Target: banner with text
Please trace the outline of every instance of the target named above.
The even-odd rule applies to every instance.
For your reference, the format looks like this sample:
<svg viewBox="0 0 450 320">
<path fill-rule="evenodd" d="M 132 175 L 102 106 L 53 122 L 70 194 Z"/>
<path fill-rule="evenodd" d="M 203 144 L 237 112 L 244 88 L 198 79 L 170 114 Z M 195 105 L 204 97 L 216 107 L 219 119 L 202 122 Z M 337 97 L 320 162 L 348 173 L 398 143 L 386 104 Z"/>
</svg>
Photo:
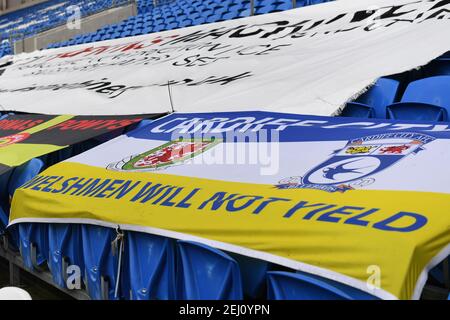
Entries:
<svg viewBox="0 0 450 320">
<path fill-rule="evenodd" d="M 13 57 L 12 62 L 0 77 L 0 102 L 3 110 L 50 114 L 98 115 L 155 113 L 172 111 L 185 112 L 260 110 L 289 112 L 301 114 L 332 115 L 349 99 L 363 91 L 380 77 L 409 70 L 425 64 L 450 49 L 449 43 L 444 40 L 450 27 L 450 3 L 445 0 L 342 0 L 288 11 L 138 36 L 21 54 Z"/>
<path fill-rule="evenodd" d="M 12 168 L 20 165 L 36 157 L 42 156 L 67 147 L 108 133 L 112 133 L 150 117 L 149 115 L 137 116 L 73 116 L 63 115 L 59 116 L 41 115 L 10 115 L 5 118 L 0 119 L 0 175 L 8 171 Z"/>
<path fill-rule="evenodd" d="M 10 223 L 39 222 L 89 223 L 151 233 L 179 239 L 198 241 L 218 248 L 268 261 L 333 279 L 360 289 L 382 298 L 418 298 L 426 280 L 427 270 L 449 254 L 450 200 L 450 131 L 447 123 L 406 123 L 373 120 L 361 122 L 354 119 L 323 117 L 261 112 L 240 112 L 234 113 L 175 114 L 156 120 L 150 125 L 117 138 L 48 169 L 18 190 L 14 196 Z M 380 269 L 379 287 L 369 281 L 371 267 Z"/>
</svg>

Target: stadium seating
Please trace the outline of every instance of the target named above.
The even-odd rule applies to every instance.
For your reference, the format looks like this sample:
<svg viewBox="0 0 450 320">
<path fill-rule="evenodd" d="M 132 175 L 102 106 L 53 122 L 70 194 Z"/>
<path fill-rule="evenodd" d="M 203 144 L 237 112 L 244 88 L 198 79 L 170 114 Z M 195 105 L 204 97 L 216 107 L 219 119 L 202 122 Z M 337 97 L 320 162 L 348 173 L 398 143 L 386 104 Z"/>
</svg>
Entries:
<svg viewBox="0 0 450 320">
<path fill-rule="evenodd" d="M 152 0 L 142 0 L 138 2 L 138 14 L 127 19 L 119 23 L 105 26 L 97 31 L 77 36 L 69 40 L 58 43 L 50 44 L 47 48 L 55 48 L 112 39 L 115 39 L 186 27 L 190 26 L 216 22 L 251 16 L 251 9 L 250 0 L 194 0 L 160 1 L 161 5 L 154 7 Z M 255 0 L 254 15 L 276 12 L 292 9 L 292 0 Z M 328 2 L 331 0 L 301 0 L 296 2 L 298 7 Z"/>
<path fill-rule="evenodd" d="M 265 261 L 244 256 L 230 253 L 230 256 L 238 263 L 241 274 L 244 298 L 253 299 L 261 299 L 265 297 L 266 289 L 266 275 L 268 271 L 272 269 L 272 264 Z"/>
<path fill-rule="evenodd" d="M 392 104 L 387 107 L 388 118 L 392 119 L 411 120 L 445 121 L 448 121 L 448 113 L 450 110 L 450 76 L 436 76 L 415 81 L 409 84 L 399 103 Z"/>
<path fill-rule="evenodd" d="M 271 300 L 352 300 L 352 298 L 344 292 L 324 282 L 311 277 L 299 274 L 284 272 L 270 272 L 268 275 L 268 299 Z"/>
<path fill-rule="evenodd" d="M 186 241 L 178 241 L 177 298 L 183 300 L 239 300 L 243 299 L 243 295 L 240 270 L 237 262 L 228 255 L 220 251 L 205 245 L 198 243 Z"/>
<path fill-rule="evenodd" d="M 268 299 L 271 300 L 373 300 L 377 298 L 369 294 L 349 286 L 321 277 L 301 272 L 294 273 L 286 272 L 278 272 L 268 272 L 267 280 L 268 282 Z"/>
<path fill-rule="evenodd" d="M 18 225 L 20 239 L 19 244 L 20 251 L 26 267 L 31 270 L 43 264 L 47 260 L 48 252 L 47 225 L 45 224 L 38 224 L 24 223 Z M 38 175 L 44 166 L 43 160 L 36 158 L 13 170 L 8 187 L 8 192 L 11 198 L 18 187 Z"/>
<path fill-rule="evenodd" d="M 84 279 L 88 294 L 93 300 L 113 300 L 119 298 L 115 296 L 115 287 L 117 279 L 118 253 L 113 251 L 112 247 L 112 243 L 116 238 L 116 232 L 112 229 L 99 226 L 89 225 L 82 225 L 83 257 L 85 268 L 85 274 Z"/>
<path fill-rule="evenodd" d="M 125 250 L 123 262 L 123 271 L 122 282 L 124 297 L 134 300 L 162 300 L 175 299 L 175 243 L 170 239 L 143 233 L 133 232 L 128 232 L 125 241 Z"/>
<path fill-rule="evenodd" d="M 12 54 L 12 48 L 10 43 L 9 40 L 3 40 L 0 45 L 0 57 L 1 57 Z"/>
<path fill-rule="evenodd" d="M 105 0 L 101 1 L 69 0 L 50 0 L 19 10 L 5 14 L 0 17 L 0 38 L 2 42 L 0 46 L 0 57 L 10 54 L 12 54 L 12 46 L 14 41 L 23 39 L 66 23 L 74 11 L 68 10 L 72 6 L 76 6 L 80 9 L 80 13 L 82 17 L 91 15 L 115 6 L 118 6 L 128 2 L 127 0 Z"/>
<path fill-rule="evenodd" d="M 450 52 L 434 60 L 425 66 L 417 70 L 412 70 L 399 75 L 380 78 L 375 84 L 364 93 L 354 100 L 347 103 L 339 116 L 348 117 L 371 118 L 406 120 L 429 121 L 449 121 L 450 103 Z"/>
<path fill-rule="evenodd" d="M 54 283 L 63 288 L 67 288 L 67 280 L 68 272 L 67 268 L 72 265 L 79 266 L 81 273 L 84 269 L 84 264 L 82 247 L 83 247 L 81 232 L 81 225 L 75 224 L 48 224 L 48 239 L 49 249 L 48 266 L 52 274 Z"/>
<path fill-rule="evenodd" d="M 376 299 L 369 294 L 343 284 L 310 274 L 274 271 L 270 263 L 233 254 L 228 254 L 202 244 L 186 241 L 175 241 L 167 238 L 136 232 L 126 232 L 121 272 L 119 297 L 115 295 L 115 286 L 118 279 L 119 256 L 111 246 L 117 235 L 114 229 L 91 225 L 35 224 L 19 224 L 16 240 L 27 268 L 32 269 L 38 268 L 47 262 L 55 283 L 61 287 L 66 287 L 67 267 L 72 264 L 80 266 L 89 295 L 94 299 L 241 299 L 245 298 L 258 299 L 266 296 L 270 299 Z M 346 105 L 340 116 L 391 119 L 449 121 L 450 103 L 450 54 L 437 59 L 430 65 L 417 72 L 418 78 L 410 76 L 399 78 L 390 76 L 381 78 L 364 94 Z M 117 24 L 108 25 L 92 33 L 77 36 L 70 40 L 51 45 L 52 48 L 126 37 L 250 16 L 250 0 L 188 0 L 168 1 L 154 8 L 152 0 L 140 0 L 138 4 L 138 14 Z M 91 2 L 58 0 L 42 3 L 42 12 L 26 9 L 15 18 L 16 13 L 3 16 L 0 20 L 0 32 L 7 35 L 9 30 L 1 27 L 4 21 L 12 21 L 13 26 L 28 25 L 22 28 L 15 28 L 26 34 L 32 34 L 59 24 L 67 17 L 59 14 L 70 4 Z M 12 176 L 4 175 L 0 178 L 0 221 L 4 228 L 8 222 L 9 198 L 20 185 L 38 173 L 45 165 L 40 159 L 34 159 L 27 164 L 14 170 Z M 42 158 L 46 165 L 58 162 L 114 137 L 114 133 Z M 255 0 L 255 15 L 292 9 L 292 0 Z M 84 16 L 111 6 L 111 0 L 97 3 L 91 7 L 82 9 Z M 0 56 L 11 53 L 10 42 L 5 40 L 0 44 Z M 297 7 L 326 2 L 315 0 L 297 0 Z M 435 268 L 430 273 L 438 282 L 442 282 L 442 268 Z M 143 121 L 137 128 L 149 123 Z"/>
<path fill-rule="evenodd" d="M 18 226 L 19 230 L 20 242 L 20 252 L 22 256 L 25 267 L 30 270 L 39 270 L 42 265 L 47 261 L 49 252 L 48 247 L 48 224 L 32 223 L 23 223 Z"/>
<path fill-rule="evenodd" d="M 355 101 L 347 104 L 341 116 L 348 117 L 377 118 L 386 118 L 386 106 L 392 104 L 395 100 L 400 83 L 395 80 L 387 78 L 380 78 L 368 91 L 363 94 Z"/>
</svg>

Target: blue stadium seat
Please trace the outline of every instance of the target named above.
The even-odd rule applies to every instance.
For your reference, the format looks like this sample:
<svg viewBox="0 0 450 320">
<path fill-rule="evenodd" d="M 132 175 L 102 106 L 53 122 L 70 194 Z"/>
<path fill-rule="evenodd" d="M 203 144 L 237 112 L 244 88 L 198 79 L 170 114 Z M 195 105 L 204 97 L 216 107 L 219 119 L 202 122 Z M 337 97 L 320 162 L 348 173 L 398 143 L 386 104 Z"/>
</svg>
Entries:
<svg viewBox="0 0 450 320">
<path fill-rule="evenodd" d="M 109 8 L 113 6 L 124 4 L 124 1 L 109 1 L 96 2 L 80 0 L 72 0 L 68 1 L 62 0 L 49 0 L 15 11 L 6 13 L 0 16 L 0 33 L 3 39 L 13 39 L 12 42 L 16 41 L 16 39 L 20 39 L 24 36 L 29 37 L 46 30 L 65 23 L 71 13 L 66 11 L 70 4 L 76 6 L 80 9 L 82 16 L 90 15 Z M 8 44 L 6 40 L 0 45 L 0 57 L 12 53 L 11 47 L 14 43 Z M 48 48 L 55 48 L 67 45 L 67 41 L 59 44 L 49 45 Z M 76 41 L 74 42 L 69 42 L 69 44 L 79 44 L 80 42 Z M 93 42 L 101 39 L 94 38 Z"/>
<path fill-rule="evenodd" d="M 436 76 L 415 81 L 409 84 L 402 97 L 401 102 L 390 105 L 387 109 L 389 119 L 411 120 L 447 121 L 448 121 L 448 112 L 450 112 L 450 76 Z"/>
<path fill-rule="evenodd" d="M 376 300 L 379 299 L 367 293 L 352 287 L 342 284 L 338 282 L 317 276 L 301 272 L 294 273 L 286 272 L 268 272 L 267 276 L 268 284 L 268 299 L 271 300 Z"/>
<path fill-rule="evenodd" d="M 122 284 L 125 298 L 129 298 L 133 300 L 172 300 L 176 298 L 175 271 L 175 242 L 170 239 L 158 236 L 143 233 L 133 232 L 127 232 L 125 253 L 123 265 L 123 269 Z"/>
<path fill-rule="evenodd" d="M 48 246 L 46 225 L 44 224 L 21 223 L 17 226 L 13 226 L 10 231 L 14 245 L 19 247 L 25 266 L 31 270 L 37 268 L 47 260 L 48 254 Z M 19 187 L 39 174 L 44 166 L 42 159 L 34 158 L 28 162 L 14 169 L 9 180 L 8 191 L 9 196 L 12 198 L 15 192 Z"/>
<path fill-rule="evenodd" d="M 271 263 L 261 260 L 248 257 L 242 255 L 234 254 L 230 253 L 230 256 L 238 263 L 241 275 L 244 295 L 245 298 L 254 299 L 260 299 L 264 298 L 266 290 L 266 274 L 272 267 Z"/>
<path fill-rule="evenodd" d="M 396 80 L 385 78 L 380 78 L 370 89 L 359 97 L 356 101 L 347 103 L 347 104 L 343 111 L 342 116 L 349 117 L 378 118 L 385 119 L 387 114 L 386 107 L 394 102 L 399 88 L 400 83 Z"/>
<path fill-rule="evenodd" d="M 178 241 L 177 294 L 177 298 L 184 300 L 241 300 L 243 297 L 241 277 L 237 262 L 228 255 L 220 251 L 205 245 L 198 243 L 186 241 Z"/>
<path fill-rule="evenodd" d="M 368 105 L 356 102 L 349 102 L 343 110 L 340 116 L 345 117 L 367 118 L 374 118 L 374 113 L 375 115 L 374 109 L 369 106 Z"/>
<path fill-rule="evenodd" d="M 39 270 L 42 265 L 48 260 L 48 253 L 49 255 L 48 246 L 48 225 L 44 223 L 22 223 L 18 225 L 19 230 L 20 244 L 20 251 L 23 261 L 25 267 L 30 270 Z"/>
<path fill-rule="evenodd" d="M 85 272 L 84 279 L 87 290 L 90 297 L 95 300 L 113 300 L 119 298 L 115 296 L 115 287 L 117 279 L 118 253 L 113 254 L 112 243 L 116 238 L 116 231 L 112 229 L 99 226 L 89 225 L 81 225 L 83 244 L 83 257 L 85 268 Z"/>
<path fill-rule="evenodd" d="M 415 103 L 412 102 L 408 103 L 400 103 L 392 105 L 388 107 L 388 119 L 406 120 L 429 121 L 447 121 L 448 118 L 446 110 L 440 107 L 428 104 L 422 103 Z"/>
<path fill-rule="evenodd" d="M 194 25 L 198 25 L 250 16 L 250 0 L 198 1 L 187 1 L 183 0 L 162 2 L 160 0 L 156 7 L 152 0 L 140 0 L 137 5 L 138 9 L 138 15 L 130 17 L 119 23 L 102 28 L 93 33 L 93 38 L 83 39 L 84 43 L 101 40 L 110 39 L 102 33 L 105 28 L 114 29 L 114 34 L 111 39 L 133 35 L 144 34 L 179 28 Z M 261 14 L 292 9 L 292 0 L 255 0 L 255 14 Z M 323 0 L 297 0 L 297 7 L 320 3 L 329 1 Z M 66 46 L 68 42 L 63 42 L 55 45 L 55 47 Z M 104 6 L 94 6 L 96 11 Z M 87 8 L 83 8 L 82 12 L 88 12 Z M 69 41 L 69 46 L 73 43 Z M 135 31 L 138 26 L 139 30 Z"/>
<path fill-rule="evenodd" d="M 268 299 L 271 300 L 354 300 L 344 292 L 320 280 L 300 274 L 284 272 L 268 272 Z"/>
<path fill-rule="evenodd" d="M 308 0 L 297 0 L 296 2 L 296 6 L 297 8 L 307 6 L 308 4 Z"/>
<path fill-rule="evenodd" d="M 54 283 L 63 288 L 67 288 L 67 277 L 68 275 L 67 268 L 72 265 L 78 266 L 83 277 L 84 266 L 82 245 L 83 246 L 81 234 L 81 226 L 77 224 L 48 224 L 48 239 L 49 251 L 48 266 L 52 275 Z"/>
</svg>

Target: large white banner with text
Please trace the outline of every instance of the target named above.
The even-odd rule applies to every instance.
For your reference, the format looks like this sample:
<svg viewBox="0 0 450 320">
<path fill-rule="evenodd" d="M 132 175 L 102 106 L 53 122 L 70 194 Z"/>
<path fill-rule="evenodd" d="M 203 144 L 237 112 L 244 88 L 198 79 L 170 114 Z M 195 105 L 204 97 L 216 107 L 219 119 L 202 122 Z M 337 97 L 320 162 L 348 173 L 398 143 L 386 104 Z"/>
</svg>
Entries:
<svg viewBox="0 0 450 320">
<path fill-rule="evenodd" d="M 381 76 L 398 73 L 423 65 L 450 49 L 450 44 L 446 39 L 450 30 L 450 2 L 446 0 L 343 0 L 282 12 L 139 36 L 42 51 L 14 56 L 12 65 L 7 66 L 0 78 L 0 110 L 56 114 L 98 115 L 133 114 L 177 111 L 186 112 L 245 110 L 264 110 L 321 115 L 333 115 L 346 101 L 364 90 Z"/>
</svg>

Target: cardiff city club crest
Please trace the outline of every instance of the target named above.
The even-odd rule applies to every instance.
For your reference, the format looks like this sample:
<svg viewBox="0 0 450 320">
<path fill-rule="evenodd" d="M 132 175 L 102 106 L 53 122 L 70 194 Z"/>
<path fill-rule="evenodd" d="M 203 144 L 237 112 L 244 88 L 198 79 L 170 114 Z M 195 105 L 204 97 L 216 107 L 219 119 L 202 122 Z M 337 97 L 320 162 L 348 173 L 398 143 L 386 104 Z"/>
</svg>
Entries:
<svg viewBox="0 0 450 320">
<path fill-rule="evenodd" d="M 107 166 L 107 169 L 118 171 L 151 171 L 160 170 L 172 166 L 181 164 L 206 151 L 219 143 L 221 141 L 217 139 L 204 140 L 206 139 L 183 139 L 181 140 L 171 141 L 158 147 L 138 155 L 130 156 L 118 162 L 112 163 Z"/>
<path fill-rule="evenodd" d="M 290 189 L 294 188 L 311 189 L 316 189 L 331 192 L 343 192 L 364 187 L 375 182 L 374 175 L 394 165 L 401 160 L 406 157 L 416 154 L 424 149 L 424 145 L 436 139 L 427 135 L 415 133 L 389 133 L 369 136 L 352 140 L 347 143 L 345 147 L 334 152 L 332 156 L 309 171 L 302 177 L 291 177 L 280 181 L 277 187 L 281 189 Z"/>
<path fill-rule="evenodd" d="M 0 147 L 3 147 L 11 145 L 22 141 L 26 139 L 30 136 L 30 134 L 25 132 L 26 133 L 20 133 L 8 136 L 2 137 L 0 137 Z"/>
</svg>

